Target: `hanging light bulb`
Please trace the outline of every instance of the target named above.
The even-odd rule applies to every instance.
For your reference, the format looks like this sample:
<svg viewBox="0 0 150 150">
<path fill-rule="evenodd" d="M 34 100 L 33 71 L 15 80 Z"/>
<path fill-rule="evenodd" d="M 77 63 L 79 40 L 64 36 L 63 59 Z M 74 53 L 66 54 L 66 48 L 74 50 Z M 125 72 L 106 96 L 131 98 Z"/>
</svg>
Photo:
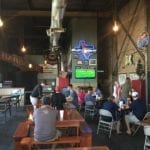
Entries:
<svg viewBox="0 0 150 150">
<path fill-rule="evenodd" d="M 113 31 L 116 32 L 119 30 L 119 26 L 118 26 L 116 21 L 114 22 Z"/>
<path fill-rule="evenodd" d="M 47 60 L 44 60 L 44 64 L 46 65 L 47 64 Z"/>
<path fill-rule="evenodd" d="M 32 64 L 29 64 L 29 68 L 31 69 L 33 67 Z"/>
<path fill-rule="evenodd" d="M 0 16 L 0 27 L 4 26 L 3 25 L 3 22 Z"/>
<path fill-rule="evenodd" d="M 21 49 L 22 52 L 26 52 L 26 49 L 24 45 L 23 46 Z"/>
</svg>

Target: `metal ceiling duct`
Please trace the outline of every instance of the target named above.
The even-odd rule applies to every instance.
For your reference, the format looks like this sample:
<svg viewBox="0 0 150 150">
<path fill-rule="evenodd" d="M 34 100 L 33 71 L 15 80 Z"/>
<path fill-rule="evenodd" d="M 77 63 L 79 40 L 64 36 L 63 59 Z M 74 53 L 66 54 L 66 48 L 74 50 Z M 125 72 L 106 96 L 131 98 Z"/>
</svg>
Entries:
<svg viewBox="0 0 150 150">
<path fill-rule="evenodd" d="M 66 0 L 52 0 L 51 18 L 51 24 L 50 29 L 47 30 L 47 33 L 50 38 L 50 43 L 52 47 L 58 46 L 58 42 L 61 32 L 64 32 L 64 29 L 62 27 L 62 23 L 63 19 L 66 6 Z"/>
</svg>

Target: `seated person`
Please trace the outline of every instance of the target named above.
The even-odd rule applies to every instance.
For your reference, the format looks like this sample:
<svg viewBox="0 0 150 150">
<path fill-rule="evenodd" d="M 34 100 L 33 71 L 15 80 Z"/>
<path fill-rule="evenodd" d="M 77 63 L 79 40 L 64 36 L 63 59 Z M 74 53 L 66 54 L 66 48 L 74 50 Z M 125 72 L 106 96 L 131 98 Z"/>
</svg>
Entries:
<svg viewBox="0 0 150 150">
<path fill-rule="evenodd" d="M 131 108 L 129 107 L 133 101 L 133 99 L 131 95 L 128 95 L 126 104 L 125 105 L 125 114 L 130 114 L 128 113 L 132 112 Z"/>
<path fill-rule="evenodd" d="M 33 117 L 35 125 L 34 130 L 34 140 L 37 141 L 45 141 L 54 140 L 60 136 L 60 132 L 56 130 L 56 122 L 58 114 L 58 111 L 53 109 L 52 109 L 51 105 L 51 101 L 50 97 L 43 97 L 42 100 L 42 106 L 40 108 L 36 108 L 34 112 Z"/>
<path fill-rule="evenodd" d="M 52 103 L 52 107 L 56 107 L 58 111 L 59 110 L 63 109 L 63 106 L 66 101 L 65 95 L 61 93 L 59 88 L 57 85 L 55 88 L 55 92 L 51 97 Z"/>
<path fill-rule="evenodd" d="M 89 86 L 87 94 L 85 96 L 85 105 L 88 106 L 94 106 L 96 102 L 95 96 L 94 98 L 93 95 L 93 89 L 94 88 L 90 87 Z"/>
<path fill-rule="evenodd" d="M 138 96 L 138 92 L 132 92 L 132 94 L 133 102 L 131 103 L 131 101 L 129 101 L 130 104 L 129 104 L 129 108 L 133 111 L 129 113 L 130 114 L 125 115 L 125 121 L 127 128 L 127 134 L 131 134 L 130 122 L 131 123 L 136 123 L 143 119 L 144 116 L 146 112 L 146 106 L 143 100 L 140 100 Z"/>
<path fill-rule="evenodd" d="M 83 88 L 80 87 L 78 93 L 77 92 L 78 98 L 78 104 L 81 105 L 84 103 L 85 93 L 83 89 Z"/>
<path fill-rule="evenodd" d="M 101 86 L 98 86 L 95 90 L 96 99 L 99 100 L 102 98 L 102 92 L 99 87 Z"/>
<path fill-rule="evenodd" d="M 101 109 L 103 105 L 106 101 L 108 101 L 107 97 L 106 99 L 103 95 L 101 95 L 101 99 L 98 101 L 96 101 L 96 107 L 97 109 Z"/>
<path fill-rule="evenodd" d="M 71 84 L 69 84 L 67 88 L 68 88 L 69 94 L 69 98 L 73 99 L 72 100 L 72 104 L 77 108 L 78 108 L 78 97 L 76 92 L 73 88 L 73 85 Z M 67 96 L 66 98 L 68 98 Z"/>
<path fill-rule="evenodd" d="M 114 96 L 110 96 L 108 99 L 108 101 L 107 101 L 103 104 L 102 109 L 109 110 L 107 111 L 111 112 L 114 120 L 117 121 L 117 129 L 116 129 L 118 134 L 120 134 L 121 133 L 120 128 L 120 121 L 122 117 L 121 113 L 117 113 L 119 110 L 120 112 L 120 109 L 116 103 L 115 102 L 115 97 Z M 106 117 L 104 118 L 103 119 L 107 121 L 111 121 L 110 118 Z"/>
</svg>

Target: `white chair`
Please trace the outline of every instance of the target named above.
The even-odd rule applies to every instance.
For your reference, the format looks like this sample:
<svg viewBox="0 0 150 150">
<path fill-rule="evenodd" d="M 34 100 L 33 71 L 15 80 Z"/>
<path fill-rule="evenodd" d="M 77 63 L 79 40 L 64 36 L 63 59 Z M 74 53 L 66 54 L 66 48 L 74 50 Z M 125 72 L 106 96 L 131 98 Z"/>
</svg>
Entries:
<svg viewBox="0 0 150 150">
<path fill-rule="evenodd" d="M 99 132 L 99 130 L 101 130 L 109 133 L 109 139 L 111 136 L 111 134 L 114 123 L 113 117 L 111 112 L 107 110 L 103 109 L 100 109 L 99 112 L 100 116 L 98 125 L 97 130 L 97 135 Z M 105 117 L 109 117 L 110 119 L 110 121 L 105 121 L 107 120 L 103 118 Z"/>
<path fill-rule="evenodd" d="M 144 126 L 144 133 L 145 137 L 144 150 L 150 150 L 150 126 Z"/>
<path fill-rule="evenodd" d="M 147 112 L 144 117 L 143 120 L 135 123 L 133 124 L 138 125 L 136 129 L 133 134 L 133 137 L 135 135 L 140 128 L 141 127 L 143 126 L 143 121 L 147 119 L 150 119 L 150 112 Z"/>
</svg>

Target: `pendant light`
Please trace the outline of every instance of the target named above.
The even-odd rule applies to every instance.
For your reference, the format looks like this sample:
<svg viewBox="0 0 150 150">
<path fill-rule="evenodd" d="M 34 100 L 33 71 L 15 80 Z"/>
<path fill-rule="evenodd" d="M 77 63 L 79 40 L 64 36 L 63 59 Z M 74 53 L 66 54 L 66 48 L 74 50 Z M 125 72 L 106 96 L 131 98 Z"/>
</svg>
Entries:
<svg viewBox="0 0 150 150">
<path fill-rule="evenodd" d="M 117 23 L 117 18 L 116 20 L 117 16 L 116 18 L 117 13 L 117 9 L 116 5 L 117 7 L 116 0 L 114 0 L 114 10 L 113 21 L 114 25 L 113 23 L 113 28 L 112 28 L 114 32 L 118 32 L 119 28 L 118 24 Z"/>
<path fill-rule="evenodd" d="M 25 53 L 26 52 L 26 48 L 24 44 L 24 26 L 23 28 L 23 32 L 22 41 L 22 45 L 21 52 Z"/>
<path fill-rule="evenodd" d="M 0 27 L 4 26 L 2 25 L 4 24 L 2 19 L 1 16 L 0 16 Z M 0 1 L 0 15 L 1 15 L 1 0 Z"/>
</svg>

